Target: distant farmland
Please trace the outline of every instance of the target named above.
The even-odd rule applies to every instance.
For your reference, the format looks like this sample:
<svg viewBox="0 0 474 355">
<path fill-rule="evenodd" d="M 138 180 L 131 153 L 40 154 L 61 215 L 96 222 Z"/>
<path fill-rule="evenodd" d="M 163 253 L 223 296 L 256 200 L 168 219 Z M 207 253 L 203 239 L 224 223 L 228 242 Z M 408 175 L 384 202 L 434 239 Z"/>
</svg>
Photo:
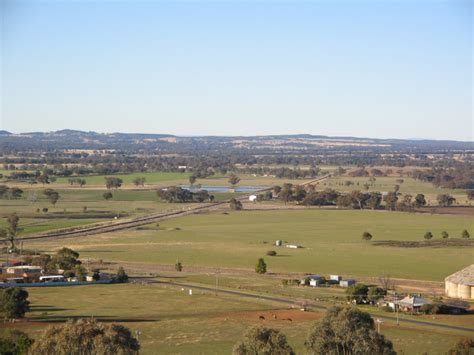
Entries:
<svg viewBox="0 0 474 355">
<path fill-rule="evenodd" d="M 270 272 L 339 273 L 348 276 L 378 276 L 382 271 L 389 272 L 393 277 L 426 280 L 443 280 L 445 276 L 471 263 L 474 247 L 403 248 L 391 246 L 375 246 L 375 242 L 384 240 L 407 241 L 423 241 L 423 235 L 430 230 L 436 239 L 441 239 L 440 233 L 446 229 L 452 238 L 459 238 L 463 229 L 473 230 L 472 218 L 468 216 L 436 215 L 391 212 L 318 210 L 299 211 L 273 211 L 218 213 L 190 216 L 162 222 L 159 228 L 112 233 L 74 240 L 64 240 L 65 244 L 82 252 L 80 256 L 115 261 L 164 264 L 173 265 L 177 257 L 186 266 L 202 266 L 240 268 L 252 270 L 258 257 L 265 257 Z M 278 248 L 272 245 L 277 238 L 305 247 L 301 249 Z M 49 250 L 56 248 L 56 242 L 44 242 L 33 246 Z M 364 231 L 369 231 L 374 237 L 373 242 L 362 241 L 361 236 Z M 276 250 L 279 256 L 273 257 L 265 256 L 268 250 Z"/>
</svg>

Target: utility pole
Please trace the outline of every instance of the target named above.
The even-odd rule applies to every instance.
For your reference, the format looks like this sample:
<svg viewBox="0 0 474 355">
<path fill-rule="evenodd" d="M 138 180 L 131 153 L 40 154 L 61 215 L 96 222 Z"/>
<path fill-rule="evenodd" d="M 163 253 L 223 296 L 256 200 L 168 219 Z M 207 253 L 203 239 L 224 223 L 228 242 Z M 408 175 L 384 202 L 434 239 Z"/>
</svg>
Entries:
<svg viewBox="0 0 474 355">
<path fill-rule="evenodd" d="M 399 324 L 399 313 L 398 296 L 396 292 L 395 295 L 395 304 L 396 316 L 396 320 L 398 326 Z"/>
<path fill-rule="evenodd" d="M 218 275 L 219 271 L 217 270 L 216 269 L 215 278 L 215 294 L 217 297 L 218 293 Z"/>
<path fill-rule="evenodd" d="M 378 318 L 376 319 L 377 327 L 377 333 L 380 334 L 380 328 L 382 322 L 384 322 L 380 319 Z"/>
</svg>

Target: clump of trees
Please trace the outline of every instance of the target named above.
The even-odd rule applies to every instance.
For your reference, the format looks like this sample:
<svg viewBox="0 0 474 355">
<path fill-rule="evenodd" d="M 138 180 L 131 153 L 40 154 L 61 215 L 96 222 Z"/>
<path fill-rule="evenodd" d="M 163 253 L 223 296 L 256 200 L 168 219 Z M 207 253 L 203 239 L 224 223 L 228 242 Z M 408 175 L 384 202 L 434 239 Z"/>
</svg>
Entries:
<svg viewBox="0 0 474 355">
<path fill-rule="evenodd" d="M 460 164 L 450 168 L 445 168 L 439 167 L 428 170 L 414 170 L 410 175 L 414 178 L 423 181 L 432 183 L 434 186 L 453 189 L 457 188 L 462 189 L 474 189 L 474 166 L 471 164 Z"/>
<path fill-rule="evenodd" d="M 0 199 L 5 199 L 12 200 L 21 198 L 23 194 L 23 190 L 17 187 L 9 187 L 5 185 L 0 185 Z"/>
<path fill-rule="evenodd" d="M 121 187 L 123 182 L 124 181 L 120 178 L 114 177 L 105 177 L 105 184 L 107 189 L 117 189 Z"/>
<path fill-rule="evenodd" d="M 107 201 L 113 198 L 113 196 L 112 192 L 104 192 L 102 195 L 103 198 Z"/>
<path fill-rule="evenodd" d="M 456 199 L 452 196 L 448 194 L 439 194 L 437 197 L 437 199 L 439 206 L 444 207 L 449 207 L 455 203 L 456 201 Z"/>
<path fill-rule="evenodd" d="M 164 189 L 157 190 L 157 194 L 160 199 L 172 203 L 198 202 L 210 201 L 209 202 L 214 201 L 214 196 L 209 194 L 207 190 L 201 190 L 194 192 L 187 189 L 184 189 L 178 186 L 175 186 Z"/>
<path fill-rule="evenodd" d="M 31 347 L 30 352 L 32 354 L 46 355 L 51 354 L 120 354 L 124 355 L 137 354 L 140 348 L 140 344 L 128 328 L 121 325 L 104 323 L 91 319 L 80 319 L 78 320 L 70 320 L 61 325 L 51 327 L 46 330 L 40 338 L 35 341 Z"/>
<path fill-rule="evenodd" d="M 294 355 L 295 353 L 287 341 L 286 336 L 279 331 L 274 329 L 261 326 L 254 326 L 247 330 L 244 335 L 242 340 L 235 344 L 233 350 L 233 354 L 238 355 L 246 355 L 253 354 L 257 355 L 262 354 L 271 355 L 269 354 L 288 355 Z"/>
<path fill-rule="evenodd" d="M 144 187 L 146 180 L 146 178 L 144 177 L 138 177 L 133 180 L 133 184 L 138 187 L 139 186 L 140 186 Z"/>
<path fill-rule="evenodd" d="M 232 198 L 229 203 L 229 205 L 230 209 L 235 210 L 242 210 L 243 208 L 242 202 L 234 198 Z"/>
<path fill-rule="evenodd" d="M 83 187 L 87 183 L 86 179 L 82 178 L 69 178 L 68 181 L 71 186 L 73 186 L 75 184 L 80 185 L 78 186 Z"/>
<path fill-rule="evenodd" d="M 305 343 L 306 348 L 309 354 L 319 355 L 320 354 L 374 354 L 395 355 L 392 342 L 387 339 L 376 331 L 374 321 L 370 315 L 355 308 L 349 307 L 334 307 L 329 309 L 324 317 L 312 327 Z"/>
<path fill-rule="evenodd" d="M 24 260 L 26 263 L 40 266 L 47 272 L 56 272 L 63 269 L 65 277 L 75 277 L 82 281 L 86 279 L 87 272 L 79 259 L 79 253 L 69 248 L 64 247 L 57 251 L 56 255 L 43 254 L 36 256 L 26 256 Z"/>
</svg>

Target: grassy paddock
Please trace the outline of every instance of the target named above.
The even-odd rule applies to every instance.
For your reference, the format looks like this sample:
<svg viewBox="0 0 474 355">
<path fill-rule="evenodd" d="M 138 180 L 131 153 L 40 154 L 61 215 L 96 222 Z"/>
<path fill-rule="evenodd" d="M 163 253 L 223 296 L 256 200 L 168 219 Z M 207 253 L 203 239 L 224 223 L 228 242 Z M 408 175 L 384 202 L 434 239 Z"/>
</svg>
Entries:
<svg viewBox="0 0 474 355">
<path fill-rule="evenodd" d="M 56 324 L 72 317 L 93 317 L 102 321 L 121 323 L 135 331 L 140 330 L 141 354 L 168 353 L 198 353 L 215 354 L 230 353 L 233 346 L 249 326 L 259 323 L 282 330 L 297 353 L 305 353 L 304 341 L 310 328 L 322 315 L 321 313 L 303 313 L 297 310 L 287 310 L 280 304 L 265 301 L 251 300 L 234 296 L 215 295 L 194 290 L 193 297 L 178 288 L 159 285 L 139 285 L 128 284 L 45 288 L 28 288 L 32 305 L 32 312 L 28 313 L 29 322 L 14 325 L 34 337 L 38 337 L 46 326 Z M 443 354 L 464 334 L 460 333 L 415 326 L 397 326 L 390 322 L 385 322 L 382 327 L 382 332 L 393 341 L 396 349 L 407 354 L 415 354 L 425 352 L 432 354 Z M 283 314 L 290 315 L 294 321 L 274 320 L 270 317 L 270 310 L 282 309 Z M 13 325 L 3 322 L 0 326 L 0 331 Z M 264 313 L 267 319 L 263 322 L 257 318 Z"/>
<path fill-rule="evenodd" d="M 63 243 L 80 251 L 81 255 L 93 258 L 116 261 L 165 264 L 173 265 L 177 257 L 186 267 L 199 266 L 240 268 L 252 270 L 258 257 L 265 257 L 270 272 L 296 272 L 330 274 L 337 273 L 347 276 L 379 276 L 382 271 L 388 272 L 394 277 L 402 278 L 441 281 L 448 275 L 472 263 L 473 249 L 468 247 L 404 248 L 389 246 L 375 246 L 375 241 L 389 240 L 402 241 L 422 241 L 426 231 L 431 231 L 436 239 L 440 239 L 441 231 L 446 230 L 452 238 L 459 237 L 463 229 L 473 230 L 473 220 L 467 216 L 438 215 L 386 212 L 343 210 L 302 210 L 298 211 L 248 211 L 195 215 L 161 222 L 159 230 L 136 230 L 86 237 L 79 240 L 67 239 Z M 302 249 L 292 249 L 272 246 L 277 239 L 301 245 Z M 33 247 L 49 250 L 57 248 L 57 242 L 31 243 Z M 373 242 L 362 241 L 361 234 L 368 230 L 374 237 Z M 279 256 L 271 257 L 265 256 L 268 250 L 276 250 Z"/>
</svg>

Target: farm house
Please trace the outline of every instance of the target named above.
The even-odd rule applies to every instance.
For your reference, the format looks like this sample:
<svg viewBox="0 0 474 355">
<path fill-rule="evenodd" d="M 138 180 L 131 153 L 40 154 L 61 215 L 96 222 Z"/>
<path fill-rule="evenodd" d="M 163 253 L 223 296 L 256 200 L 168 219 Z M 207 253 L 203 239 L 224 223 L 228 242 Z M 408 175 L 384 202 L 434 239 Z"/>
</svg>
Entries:
<svg viewBox="0 0 474 355">
<path fill-rule="evenodd" d="M 417 295 L 411 296 L 409 295 L 404 298 L 398 302 L 398 304 L 399 308 L 403 311 L 416 312 L 418 312 L 422 306 L 427 304 L 431 304 L 431 301 L 428 300 L 420 296 L 415 296 Z"/>
<path fill-rule="evenodd" d="M 445 292 L 446 296 L 453 298 L 468 299 L 474 299 L 474 264 L 471 265 L 445 278 Z"/>
</svg>

